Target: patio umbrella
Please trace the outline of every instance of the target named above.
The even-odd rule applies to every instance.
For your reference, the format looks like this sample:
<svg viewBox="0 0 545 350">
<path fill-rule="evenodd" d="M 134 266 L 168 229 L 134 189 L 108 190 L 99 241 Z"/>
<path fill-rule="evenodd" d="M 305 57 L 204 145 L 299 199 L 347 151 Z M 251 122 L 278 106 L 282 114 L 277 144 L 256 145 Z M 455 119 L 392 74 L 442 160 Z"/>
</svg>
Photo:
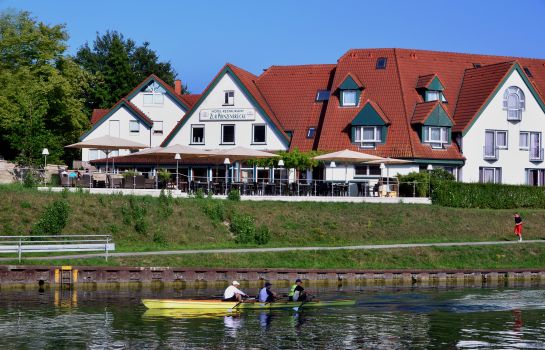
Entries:
<svg viewBox="0 0 545 350">
<path fill-rule="evenodd" d="M 314 157 L 315 160 L 341 162 L 345 163 L 345 183 L 347 179 L 347 163 L 360 163 L 374 161 L 381 161 L 385 159 L 381 157 L 361 152 L 354 151 L 346 149 L 345 150 L 329 153 Z"/>
<path fill-rule="evenodd" d="M 108 162 L 109 154 L 112 150 L 127 149 L 142 149 L 150 147 L 144 144 L 112 136 L 108 135 L 104 136 L 79 142 L 64 147 L 68 148 L 91 149 L 96 149 L 104 151 L 106 154 L 106 173 L 108 170 Z"/>
</svg>

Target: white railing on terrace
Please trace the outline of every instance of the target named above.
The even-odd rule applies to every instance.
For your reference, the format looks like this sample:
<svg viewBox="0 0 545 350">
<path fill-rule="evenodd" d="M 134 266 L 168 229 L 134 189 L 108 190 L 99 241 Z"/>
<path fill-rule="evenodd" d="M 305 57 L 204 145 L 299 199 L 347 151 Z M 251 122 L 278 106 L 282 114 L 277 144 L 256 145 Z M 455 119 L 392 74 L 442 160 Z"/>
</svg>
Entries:
<svg viewBox="0 0 545 350">
<path fill-rule="evenodd" d="M 108 255 L 109 251 L 115 251 L 115 244 L 110 235 L 39 235 L 25 236 L 0 236 L 0 253 L 17 253 L 20 262 L 23 253 L 41 253 L 64 252 L 77 252 L 104 251 L 106 260 L 108 260 Z"/>
</svg>

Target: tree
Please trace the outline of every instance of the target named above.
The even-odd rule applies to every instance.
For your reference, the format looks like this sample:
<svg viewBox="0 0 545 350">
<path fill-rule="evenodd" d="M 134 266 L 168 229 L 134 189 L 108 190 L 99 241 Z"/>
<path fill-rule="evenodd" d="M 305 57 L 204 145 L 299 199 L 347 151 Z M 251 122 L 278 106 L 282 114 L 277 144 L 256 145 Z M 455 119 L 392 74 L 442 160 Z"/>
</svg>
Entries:
<svg viewBox="0 0 545 350">
<path fill-rule="evenodd" d="M 98 34 L 91 48 L 87 42 L 77 51 L 76 62 L 92 75 L 93 79 L 86 94 L 86 105 L 90 110 L 96 108 L 109 108 L 121 98 L 131 91 L 134 87 L 151 74 L 155 74 L 168 84 L 173 85 L 177 74 L 169 62 L 160 62 L 156 52 L 150 49 L 148 42 L 144 42 L 142 46 L 137 46 L 133 39 L 125 39 L 123 35 L 116 31 L 108 31 L 103 35 Z"/>
<path fill-rule="evenodd" d="M 50 150 L 49 160 L 56 162 L 62 159 L 69 161 L 74 157 L 75 153 L 65 153 L 63 146 L 68 143 L 75 142 L 81 134 L 89 125 L 81 95 L 86 88 L 90 77 L 68 57 L 64 56 L 68 36 L 63 25 L 49 26 L 32 18 L 28 12 L 16 12 L 10 11 L 0 13 L 0 86 L 0 148 L 2 155 L 8 159 L 15 159 L 22 164 L 41 164 L 42 160 L 41 149 L 46 148 Z"/>
</svg>

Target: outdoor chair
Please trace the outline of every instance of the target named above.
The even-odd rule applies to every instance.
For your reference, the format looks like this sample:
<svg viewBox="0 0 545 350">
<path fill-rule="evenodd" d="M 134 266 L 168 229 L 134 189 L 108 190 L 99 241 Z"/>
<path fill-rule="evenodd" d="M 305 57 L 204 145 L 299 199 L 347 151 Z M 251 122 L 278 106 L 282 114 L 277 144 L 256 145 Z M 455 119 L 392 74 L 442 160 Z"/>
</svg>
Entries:
<svg viewBox="0 0 545 350">
<path fill-rule="evenodd" d="M 94 175 L 93 173 L 93 187 L 102 188 L 106 187 L 106 174 L 99 173 L 95 173 Z"/>
<path fill-rule="evenodd" d="M 145 178 L 144 181 L 144 188 L 147 189 L 155 189 L 156 185 L 156 182 L 154 177 L 150 177 L 152 178 Z"/>
<path fill-rule="evenodd" d="M 123 188 L 127 189 L 131 189 L 135 188 L 135 178 L 132 176 L 125 176 L 123 179 Z"/>
<path fill-rule="evenodd" d="M 136 189 L 142 189 L 146 188 L 145 185 L 145 176 L 143 175 L 136 175 L 134 178 L 135 183 L 134 185 Z"/>
</svg>

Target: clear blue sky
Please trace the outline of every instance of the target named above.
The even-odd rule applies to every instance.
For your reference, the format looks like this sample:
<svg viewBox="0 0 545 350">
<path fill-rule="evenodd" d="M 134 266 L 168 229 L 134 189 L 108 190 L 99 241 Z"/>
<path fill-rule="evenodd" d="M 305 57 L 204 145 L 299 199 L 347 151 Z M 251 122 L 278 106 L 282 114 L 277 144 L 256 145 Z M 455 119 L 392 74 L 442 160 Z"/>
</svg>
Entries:
<svg viewBox="0 0 545 350">
<path fill-rule="evenodd" d="M 545 58 L 545 28 L 544 24 L 545 0 L 446 0 L 442 1 L 414 0 L 359 0 L 330 1 L 316 0 L 240 0 L 222 1 L 208 0 L 184 1 L 92 0 L 88 1 L 68 0 L 0 0 L 0 8 L 26 10 L 47 24 L 65 23 L 70 36 L 68 53 L 74 53 L 86 41 L 92 42 L 97 32 L 103 33 L 107 30 L 117 30 L 139 43 L 149 41 L 162 60 L 169 60 L 191 92 L 200 92 L 223 65 L 229 62 L 257 74 L 270 65 L 333 63 L 349 48 L 395 47 Z"/>
</svg>

